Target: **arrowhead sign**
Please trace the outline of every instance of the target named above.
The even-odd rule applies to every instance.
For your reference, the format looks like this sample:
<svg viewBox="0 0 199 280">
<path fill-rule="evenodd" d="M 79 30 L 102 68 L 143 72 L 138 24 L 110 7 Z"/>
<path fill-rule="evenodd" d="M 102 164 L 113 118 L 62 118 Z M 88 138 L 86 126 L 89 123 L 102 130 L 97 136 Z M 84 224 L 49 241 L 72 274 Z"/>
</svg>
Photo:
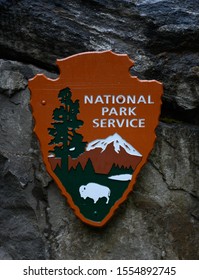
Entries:
<svg viewBox="0 0 199 280">
<path fill-rule="evenodd" d="M 29 81 L 29 87 L 31 91 L 31 103 L 35 125 L 34 130 L 39 139 L 44 162 L 47 170 L 54 180 L 77 216 L 84 222 L 90 225 L 99 227 L 105 225 L 133 188 L 138 174 L 145 163 L 149 154 L 153 147 L 156 136 L 155 131 L 160 113 L 162 90 L 162 84 L 154 80 L 150 81 L 142 80 L 130 75 L 129 70 L 134 64 L 126 55 L 119 55 L 109 51 L 105 52 L 91 52 L 78 54 L 65 59 L 57 60 L 57 64 L 60 70 L 60 76 L 54 80 L 39 74 Z"/>
</svg>

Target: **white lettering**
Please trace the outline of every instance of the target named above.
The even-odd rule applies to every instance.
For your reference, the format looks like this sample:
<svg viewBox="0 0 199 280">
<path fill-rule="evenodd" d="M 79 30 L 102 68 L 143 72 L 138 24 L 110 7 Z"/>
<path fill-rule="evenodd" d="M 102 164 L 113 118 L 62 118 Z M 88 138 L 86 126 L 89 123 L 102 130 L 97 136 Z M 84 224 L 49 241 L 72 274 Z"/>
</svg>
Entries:
<svg viewBox="0 0 199 280">
<path fill-rule="evenodd" d="M 154 103 L 151 99 L 151 95 L 148 95 L 148 104 L 154 104 Z"/>
<path fill-rule="evenodd" d="M 128 105 L 130 103 L 135 104 L 136 102 L 136 96 L 135 95 L 129 96 L 131 95 L 127 95 L 127 101 L 126 101 Z"/>
<path fill-rule="evenodd" d="M 105 100 L 105 104 L 109 104 L 109 103 L 111 96 L 112 95 L 104 95 Z"/>
<path fill-rule="evenodd" d="M 116 101 L 118 104 L 122 104 L 125 103 L 126 99 L 126 97 L 122 95 L 120 95 L 116 97 Z"/>
<path fill-rule="evenodd" d="M 84 102 L 86 105 L 88 100 L 88 103 L 93 104 L 93 95 L 90 95 L 90 97 L 86 95 L 84 97 Z"/>
<path fill-rule="evenodd" d="M 136 107 L 119 107 L 119 109 L 117 109 L 114 107 L 110 108 L 110 109 L 107 107 L 102 107 L 102 116 L 106 115 L 107 113 L 108 115 L 109 116 L 114 115 L 119 116 L 117 115 L 122 116 L 122 115 L 126 116 L 129 115 L 129 116 L 133 115 L 136 116 L 136 111 L 135 113 Z"/>
<path fill-rule="evenodd" d="M 139 126 L 140 128 L 144 128 L 145 126 L 145 119 L 140 119 L 139 122 Z"/>
<path fill-rule="evenodd" d="M 108 122 L 108 127 L 112 127 L 110 126 L 115 127 L 115 119 L 109 119 Z"/>
<path fill-rule="evenodd" d="M 147 95 L 146 97 L 143 95 L 136 96 L 136 95 L 97 95 L 95 98 L 93 95 L 87 96 L 89 95 L 85 95 L 84 98 L 84 103 L 87 104 L 95 104 L 99 103 L 104 104 L 125 104 L 123 103 L 130 104 L 141 104 L 139 103 L 148 104 L 154 104 L 154 102 L 152 99 L 151 95 Z"/>
<path fill-rule="evenodd" d="M 120 128 L 125 127 L 140 128 L 144 128 L 145 126 L 145 119 L 120 119 L 94 119 L 93 122 L 93 127 L 96 128 L 101 127 L 99 128 L 116 127 Z"/>
<path fill-rule="evenodd" d="M 123 125 L 125 121 L 125 119 L 122 119 L 121 123 L 117 118 L 116 121 L 118 125 L 118 127 L 123 127 Z"/>
<path fill-rule="evenodd" d="M 104 117 L 105 113 L 106 113 L 110 110 L 109 109 L 108 107 L 102 107 L 102 114 Z"/>
<path fill-rule="evenodd" d="M 106 127 L 105 128 L 107 127 L 106 123 L 106 119 L 101 119 L 100 126 L 102 128 Z"/>
<path fill-rule="evenodd" d="M 109 116 L 110 115 L 118 115 L 117 111 L 115 107 L 112 107 L 110 110 Z"/>
<path fill-rule="evenodd" d="M 100 103 L 104 104 L 104 102 L 101 95 L 98 95 L 96 98 L 95 102 L 93 103 L 97 104 L 95 103 Z"/>
<path fill-rule="evenodd" d="M 132 115 L 136 116 L 136 113 L 134 112 L 136 109 L 136 107 L 129 107 L 128 110 L 128 114 L 129 116 Z"/>
<path fill-rule="evenodd" d="M 142 103 L 146 104 L 146 101 L 144 96 L 142 95 L 141 95 L 138 100 L 137 103 L 138 104 Z"/>
<path fill-rule="evenodd" d="M 119 112 L 120 117 L 122 115 L 127 115 L 126 110 L 128 110 L 124 107 L 120 107 Z"/>
<path fill-rule="evenodd" d="M 94 119 L 93 122 L 94 125 L 92 126 L 95 128 L 99 127 L 99 121 L 98 123 L 99 119 Z"/>
</svg>

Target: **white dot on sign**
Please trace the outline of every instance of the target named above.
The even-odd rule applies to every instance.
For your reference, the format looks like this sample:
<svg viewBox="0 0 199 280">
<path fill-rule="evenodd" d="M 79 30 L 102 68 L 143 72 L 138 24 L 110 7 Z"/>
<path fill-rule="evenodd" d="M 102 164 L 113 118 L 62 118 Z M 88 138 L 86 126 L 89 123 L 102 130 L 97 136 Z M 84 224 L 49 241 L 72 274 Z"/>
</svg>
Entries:
<svg viewBox="0 0 199 280">
<path fill-rule="evenodd" d="M 97 211 L 94 211 L 94 214 L 97 215 Z"/>
<path fill-rule="evenodd" d="M 42 100 L 41 103 L 42 105 L 46 105 L 46 100 Z"/>
</svg>

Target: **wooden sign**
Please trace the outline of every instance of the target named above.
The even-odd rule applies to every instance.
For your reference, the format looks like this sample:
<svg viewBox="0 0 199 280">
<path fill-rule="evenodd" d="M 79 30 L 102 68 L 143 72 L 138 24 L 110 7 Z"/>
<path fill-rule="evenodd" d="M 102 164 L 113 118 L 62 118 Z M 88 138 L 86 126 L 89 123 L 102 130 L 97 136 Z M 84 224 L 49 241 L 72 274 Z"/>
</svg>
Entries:
<svg viewBox="0 0 199 280">
<path fill-rule="evenodd" d="M 160 113 L 162 89 L 162 84 L 154 80 L 150 81 L 140 80 L 130 75 L 129 70 L 134 64 L 126 55 L 119 55 L 109 51 L 104 52 L 93 52 L 83 53 L 63 59 L 57 60 L 57 64 L 60 70 L 60 76 L 54 80 L 39 74 L 29 81 L 29 87 L 31 91 L 31 103 L 35 124 L 34 130 L 39 139 L 44 162 L 47 170 L 58 186 L 77 216 L 84 222 L 90 225 L 99 227 L 106 224 L 120 204 L 125 200 L 135 184 L 136 178 L 153 147 L 156 136 L 155 131 Z"/>
</svg>

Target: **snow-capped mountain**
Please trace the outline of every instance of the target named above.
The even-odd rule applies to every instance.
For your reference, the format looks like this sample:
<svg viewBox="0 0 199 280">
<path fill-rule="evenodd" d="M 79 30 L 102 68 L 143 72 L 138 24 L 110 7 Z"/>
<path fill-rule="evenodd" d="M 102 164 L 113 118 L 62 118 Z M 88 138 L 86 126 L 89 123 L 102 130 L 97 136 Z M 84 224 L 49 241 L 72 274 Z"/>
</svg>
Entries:
<svg viewBox="0 0 199 280">
<path fill-rule="evenodd" d="M 121 136 L 116 133 L 110 136 L 105 139 L 98 139 L 91 142 L 87 145 L 86 151 L 82 154 L 76 159 L 69 158 L 69 168 L 76 168 L 79 162 L 84 170 L 90 158 L 94 169 L 96 173 L 104 174 L 108 174 L 113 166 L 117 166 L 119 168 L 131 168 L 135 169 L 142 159 L 142 155 L 131 145 L 124 140 Z"/>
<path fill-rule="evenodd" d="M 105 139 L 98 139 L 93 141 L 88 144 L 86 150 L 89 151 L 97 148 L 101 148 L 103 150 L 100 152 L 104 152 L 109 144 L 113 144 L 115 152 L 118 153 L 120 152 L 121 148 L 122 147 L 128 154 L 141 157 L 142 155 L 131 145 L 124 140 L 119 134 L 115 133 L 115 134 L 110 136 Z"/>
</svg>

